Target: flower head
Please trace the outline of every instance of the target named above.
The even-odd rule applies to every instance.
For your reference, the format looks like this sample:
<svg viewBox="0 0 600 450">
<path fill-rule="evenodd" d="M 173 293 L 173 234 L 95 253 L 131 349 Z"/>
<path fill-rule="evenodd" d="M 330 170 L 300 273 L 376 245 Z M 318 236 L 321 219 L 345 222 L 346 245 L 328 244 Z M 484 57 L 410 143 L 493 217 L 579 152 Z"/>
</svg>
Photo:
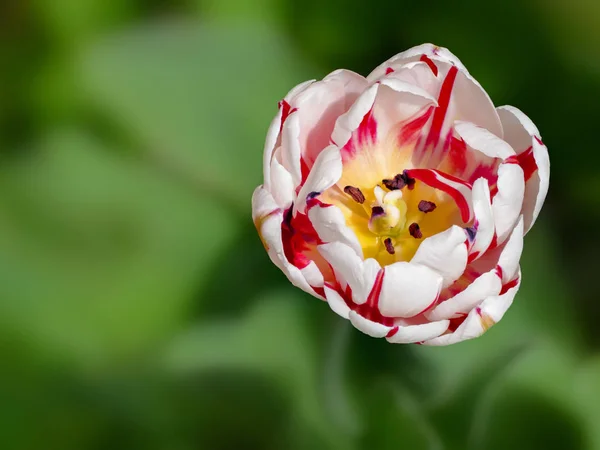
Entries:
<svg viewBox="0 0 600 450">
<path fill-rule="evenodd" d="M 367 78 L 346 70 L 336 70 L 320 81 L 309 81 L 296 86 L 279 104 L 279 111 L 268 131 L 264 154 L 264 184 L 256 189 L 253 198 L 253 219 L 271 259 L 296 286 L 321 299 L 360 330 L 374 337 L 385 337 L 389 342 L 445 345 L 476 337 L 500 320 L 516 295 L 521 279 L 519 264 L 524 234 L 531 228 L 544 202 L 549 182 L 549 157 L 536 126 L 520 110 L 509 106 L 495 108 L 488 95 L 452 52 L 427 43 L 398 54 L 375 69 Z"/>
</svg>

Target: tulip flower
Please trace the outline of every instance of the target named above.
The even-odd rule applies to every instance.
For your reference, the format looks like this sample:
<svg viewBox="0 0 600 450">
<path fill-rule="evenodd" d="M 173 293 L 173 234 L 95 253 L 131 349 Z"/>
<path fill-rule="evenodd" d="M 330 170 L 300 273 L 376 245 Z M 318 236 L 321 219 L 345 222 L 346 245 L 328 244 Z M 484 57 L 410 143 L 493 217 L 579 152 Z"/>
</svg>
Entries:
<svg viewBox="0 0 600 450">
<path fill-rule="evenodd" d="M 483 88 L 450 51 L 427 43 L 399 54 L 380 65 L 366 78 L 348 70 L 336 70 L 320 81 L 308 81 L 293 88 L 282 101 L 266 137 L 263 163 L 264 183 L 255 190 L 252 201 L 253 219 L 270 258 L 295 286 L 326 302 L 333 311 L 349 321 L 362 332 L 395 343 L 450 344 L 480 336 L 502 318 L 513 301 L 521 282 L 520 260 L 524 236 L 533 225 L 545 200 L 549 183 L 549 156 L 537 128 L 525 114 L 510 105 L 496 108 Z"/>
</svg>

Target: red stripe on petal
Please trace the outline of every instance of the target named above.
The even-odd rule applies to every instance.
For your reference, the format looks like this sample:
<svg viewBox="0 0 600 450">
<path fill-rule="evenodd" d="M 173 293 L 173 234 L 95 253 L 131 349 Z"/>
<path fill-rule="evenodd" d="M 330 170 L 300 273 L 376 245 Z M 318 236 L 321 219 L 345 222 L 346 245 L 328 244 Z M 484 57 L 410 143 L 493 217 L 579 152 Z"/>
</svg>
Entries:
<svg viewBox="0 0 600 450">
<path fill-rule="evenodd" d="M 466 190 L 471 191 L 472 187 L 470 184 L 454 176 L 432 169 L 411 169 L 405 171 L 409 177 L 419 180 L 432 187 L 443 191 L 452 197 L 460 210 L 462 220 L 466 223 L 470 221 L 472 213 L 469 200 L 465 196 L 465 192 L 460 192 Z"/>
<path fill-rule="evenodd" d="M 458 69 L 456 66 L 452 66 L 449 70 L 442 84 L 438 100 L 438 106 L 435 111 L 432 121 L 432 124 L 426 144 L 436 146 L 439 141 L 444 122 L 447 114 L 454 85 L 458 73 Z"/>
<path fill-rule="evenodd" d="M 282 111 L 282 113 L 280 125 L 280 133 L 282 129 L 285 122 L 289 116 L 291 114 L 296 111 L 297 111 L 297 107 L 292 109 L 290 104 L 285 100 L 281 100 L 278 104 L 278 106 Z"/>
<path fill-rule="evenodd" d="M 380 269 L 377 275 L 372 288 L 367 298 L 367 300 L 364 304 L 358 305 L 354 304 L 353 310 L 366 319 L 388 326 L 394 326 L 394 319 L 389 317 L 383 316 L 380 312 L 378 306 L 385 273 L 384 269 Z"/>
<path fill-rule="evenodd" d="M 504 294 L 510 289 L 518 285 L 519 279 L 520 278 L 517 278 L 503 285 L 499 295 L 503 295 Z"/>
<path fill-rule="evenodd" d="M 423 128 L 429 120 L 434 110 L 434 107 L 429 107 L 425 112 L 414 119 L 408 122 L 401 127 L 397 139 L 398 145 L 401 147 L 407 143 L 412 141 L 417 138 Z"/>
<path fill-rule="evenodd" d="M 358 147 L 362 146 L 366 144 L 374 143 L 376 139 L 377 129 L 377 123 L 374 117 L 373 110 L 372 108 L 363 118 L 361 123 L 356 131 L 357 140 Z"/>
<path fill-rule="evenodd" d="M 399 327 L 397 326 L 395 326 L 387 333 L 386 338 L 390 338 L 394 336 L 399 331 Z"/>
<path fill-rule="evenodd" d="M 437 77 L 438 73 L 438 69 L 434 62 L 426 55 L 424 54 L 420 57 L 420 61 L 425 62 L 429 67 L 434 75 L 435 76 Z"/>
<path fill-rule="evenodd" d="M 533 147 L 529 147 L 528 149 L 516 156 L 518 163 L 523 170 L 525 182 L 527 182 L 533 175 L 537 171 L 538 167 L 534 157 Z"/>
<path fill-rule="evenodd" d="M 307 215 L 301 214 L 296 214 L 296 217 L 291 215 L 291 207 L 285 215 L 281 225 L 282 237 L 282 243 L 285 255 L 289 262 L 300 269 L 305 268 L 312 260 L 304 254 L 310 250 L 311 246 L 323 244 Z"/>
<path fill-rule="evenodd" d="M 386 68 L 385 73 L 387 75 L 394 72 L 394 68 L 393 70 L 391 67 L 387 67 L 389 68 Z"/>
</svg>

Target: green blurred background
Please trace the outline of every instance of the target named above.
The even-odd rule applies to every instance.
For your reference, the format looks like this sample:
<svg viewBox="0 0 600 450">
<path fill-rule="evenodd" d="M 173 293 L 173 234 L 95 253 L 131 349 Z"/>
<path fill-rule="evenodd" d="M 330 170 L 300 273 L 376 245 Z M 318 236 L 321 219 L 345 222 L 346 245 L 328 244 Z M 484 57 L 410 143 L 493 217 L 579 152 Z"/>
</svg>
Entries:
<svg viewBox="0 0 600 450">
<path fill-rule="evenodd" d="M 504 0 L 499 2 L 348 0 L 11 0 L 0 2 L 0 446 L 1 450 L 183 450 L 552 449 L 600 449 L 600 303 L 595 285 L 599 244 L 600 158 L 597 141 L 600 89 L 600 3 L 593 1 Z M 268 260 L 250 219 L 250 196 L 260 182 L 263 139 L 279 99 L 295 84 L 343 67 L 365 74 L 396 52 L 426 41 L 451 48 L 498 103 L 518 106 L 535 120 L 550 151 L 553 172 L 550 193 L 538 223 L 526 239 L 521 292 L 502 322 L 480 339 L 445 348 L 389 345 L 353 330 L 320 302 L 294 289 Z"/>
</svg>

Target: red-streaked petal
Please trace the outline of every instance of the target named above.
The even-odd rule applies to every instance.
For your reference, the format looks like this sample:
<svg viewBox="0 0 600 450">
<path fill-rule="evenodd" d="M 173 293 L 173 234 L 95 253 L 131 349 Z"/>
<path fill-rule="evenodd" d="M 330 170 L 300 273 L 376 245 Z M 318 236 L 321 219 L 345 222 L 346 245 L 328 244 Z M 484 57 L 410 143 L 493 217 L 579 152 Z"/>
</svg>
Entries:
<svg viewBox="0 0 600 450">
<path fill-rule="evenodd" d="M 518 109 L 511 106 L 503 106 L 497 109 L 504 127 L 505 140 L 511 144 L 518 154 L 519 164 L 523 167 L 526 180 L 525 192 L 522 211 L 524 218 L 524 226 L 525 234 L 533 226 L 545 200 L 549 188 L 550 163 L 547 148 L 542 142 L 538 129 L 528 117 Z M 520 156 L 527 152 L 531 152 L 537 170 L 531 172 L 533 165 L 529 156 Z"/>
<path fill-rule="evenodd" d="M 327 286 L 325 286 L 324 290 L 327 302 L 332 310 L 337 314 L 343 318 L 349 319 L 350 308 L 340 294 L 335 290 Z"/>
<path fill-rule="evenodd" d="M 364 92 L 357 99 L 347 112 L 338 117 L 333 130 L 331 137 L 332 142 L 341 148 L 345 147 L 349 142 L 353 134 L 359 127 L 367 115 L 371 111 L 380 85 L 376 84 L 370 87 Z"/>
<path fill-rule="evenodd" d="M 443 287 L 447 287 L 459 278 L 465 269 L 467 261 L 467 248 L 465 244 L 465 233 L 463 229 L 457 226 L 453 226 L 447 230 L 425 239 L 420 245 L 415 255 L 411 260 L 411 264 L 420 264 L 428 267 L 443 277 Z"/>
<path fill-rule="evenodd" d="M 406 171 L 409 177 L 423 182 L 429 186 L 443 191 L 452 197 L 456 203 L 460 211 L 463 222 L 468 223 L 473 219 L 473 212 L 470 205 L 472 200 L 471 185 L 451 175 L 432 169 L 411 169 Z"/>
<path fill-rule="evenodd" d="M 415 316 L 427 309 L 435 302 L 440 292 L 443 281 L 442 276 L 428 267 L 407 262 L 397 262 L 385 267 L 385 275 L 379 300 L 379 310 L 384 317 L 402 317 L 406 318 Z"/>
</svg>

